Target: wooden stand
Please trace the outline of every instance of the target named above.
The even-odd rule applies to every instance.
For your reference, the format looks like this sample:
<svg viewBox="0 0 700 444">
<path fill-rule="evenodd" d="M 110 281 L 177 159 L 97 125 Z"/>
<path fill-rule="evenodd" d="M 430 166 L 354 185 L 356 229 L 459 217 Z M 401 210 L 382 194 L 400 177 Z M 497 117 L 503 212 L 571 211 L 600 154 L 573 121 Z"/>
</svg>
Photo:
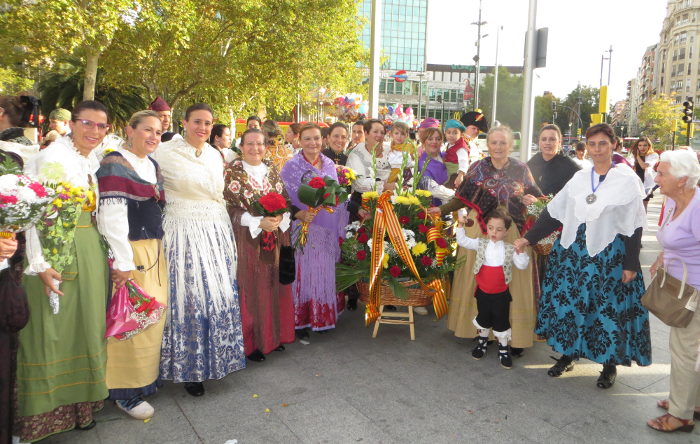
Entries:
<svg viewBox="0 0 700 444">
<path fill-rule="evenodd" d="M 372 337 L 376 339 L 380 324 L 409 325 L 410 335 L 411 341 L 415 340 L 415 334 L 414 319 L 413 306 L 407 306 L 409 312 L 390 312 L 384 313 L 384 304 L 379 307 L 380 316 L 375 322 Z"/>
</svg>

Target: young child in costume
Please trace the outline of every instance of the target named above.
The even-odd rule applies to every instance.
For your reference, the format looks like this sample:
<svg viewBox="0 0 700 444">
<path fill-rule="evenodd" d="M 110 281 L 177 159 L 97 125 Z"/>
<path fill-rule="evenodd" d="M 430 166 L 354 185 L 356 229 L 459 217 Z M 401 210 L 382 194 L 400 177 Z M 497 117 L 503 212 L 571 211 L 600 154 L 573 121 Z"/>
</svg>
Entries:
<svg viewBox="0 0 700 444">
<path fill-rule="evenodd" d="M 457 188 L 461 183 L 468 170 L 470 163 L 469 148 L 464 137 L 464 133 L 466 128 L 460 121 L 452 119 L 447 121 L 445 125 L 445 137 L 447 141 L 447 146 L 444 159 L 445 165 L 447 169 L 449 179 L 449 183 L 454 183 L 454 188 Z"/>
<path fill-rule="evenodd" d="M 507 369 L 512 368 L 512 360 L 508 343 L 511 338 L 510 309 L 511 295 L 508 288 L 512 275 L 513 264 L 520 270 L 527 269 L 529 262 L 529 254 L 522 252 L 516 252 L 512 244 L 505 243 L 504 238 L 513 221 L 503 208 L 495 208 L 484 217 L 487 228 L 487 238 L 469 238 L 463 229 L 458 229 L 456 233 L 457 243 L 464 248 L 478 251 L 473 271 L 477 285 L 475 293 L 478 313 L 476 318 L 472 321 L 478 332 L 477 345 L 472 351 L 472 356 L 477 360 L 486 355 L 488 338 L 491 328 L 498 342 L 500 364 Z"/>
<path fill-rule="evenodd" d="M 398 121 L 393 123 L 390 133 L 391 140 L 390 145 L 391 150 L 387 156 L 387 160 L 391 167 L 391 171 L 387 182 L 396 182 L 398 176 L 401 172 L 404 152 L 409 152 L 409 158 L 406 167 L 413 167 L 413 159 L 412 144 L 408 142 L 409 134 L 409 126 L 403 122 Z"/>
</svg>

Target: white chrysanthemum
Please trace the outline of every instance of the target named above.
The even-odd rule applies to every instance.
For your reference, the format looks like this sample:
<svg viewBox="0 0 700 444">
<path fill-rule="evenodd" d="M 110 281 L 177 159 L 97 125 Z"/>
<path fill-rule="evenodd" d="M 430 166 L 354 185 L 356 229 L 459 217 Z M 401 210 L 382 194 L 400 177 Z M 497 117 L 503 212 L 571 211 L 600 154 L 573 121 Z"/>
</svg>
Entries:
<svg viewBox="0 0 700 444">
<path fill-rule="evenodd" d="M 0 176 L 0 193 L 6 194 L 8 190 L 13 189 L 16 187 L 18 179 L 16 175 L 12 174 L 8 174 L 6 175 Z"/>
</svg>

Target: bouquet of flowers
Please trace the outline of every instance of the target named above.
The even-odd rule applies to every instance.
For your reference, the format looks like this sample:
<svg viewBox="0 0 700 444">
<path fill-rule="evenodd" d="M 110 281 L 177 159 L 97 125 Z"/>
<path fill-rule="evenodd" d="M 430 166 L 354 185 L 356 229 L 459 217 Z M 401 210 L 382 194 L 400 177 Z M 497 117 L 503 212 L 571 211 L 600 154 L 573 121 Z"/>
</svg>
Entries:
<svg viewBox="0 0 700 444">
<path fill-rule="evenodd" d="M 323 210 L 329 213 L 334 213 L 334 207 L 346 201 L 348 197 L 348 191 L 335 180 L 329 176 L 322 177 L 316 176 L 305 182 L 303 181 L 297 192 L 300 201 L 308 206 L 308 211 L 314 215 Z M 296 239 L 295 246 L 302 249 L 306 242 L 310 223 L 302 222 L 300 226 L 300 232 Z"/>
<path fill-rule="evenodd" d="M 112 336 L 120 340 L 126 340 L 141 332 L 150 326 L 159 322 L 164 311 L 165 306 L 152 297 L 146 294 L 144 290 L 132 280 L 128 280 L 124 286 L 120 287 L 112 297 L 107 313 L 105 338 Z"/>
<path fill-rule="evenodd" d="M 356 173 L 351 169 L 345 166 L 341 165 L 337 165 L 336 170 L 338 178 L 338 183 L 343 186 L 349 189 L 354 181 L 356 180 Z"/>
<path fill-rule="evenodd" d="M 547 206 L 548 203 L 552 200 L 553 196 L 552 194 L 540 198 L 535 202 L 527 206 L 527 216 L 525 224 L 523 228 L 523 232 L 528 231 Z M 562 228 L 559 228 L 533 246 L 535 252 L 540 255 L 548 255 L 552 247 L 555 240 L 559 237 Z"/>
<path fill-rule="evenodd" d="M 23 174 L 19 166 L 10 159 L 6 159 L 0 166 L 0 214 L 0 232 L 13 233 L 24 231 L 37 223 L 45 214 L 48 206 L 53 198 L 53 190 L 48 189 L 38 182 Z"/>
<path fill-rule="evenodd" d="M 265 217 L 275 217 L 284 214 L 288 209 L 288 203 L 286 198 L 282 195 L 276 192 L 269 192 L 261 197 L 251 205 L 254 212 Z M 261 238 L 261 246 L 263 250 L 268 251 L 274 250 L 276 245 L 276 234 L 271 232 L 263 231 Z"/>
<path fill-rule="evenodd" d="M 94 191 L 74 186 L 60 179 L 63 177 L 61 164 L 47 164 L 42 168 L 41 176 L 46 178 L 44 186 L 52 190 L 53 198 L 45 218 L 36 223 L 41 239 L 42 251 L 45 258 L 50 258 L 51 265 L 58 273 L 62 273 L 72 262 L 74 258 L 72 247 L 78 220 L 84 206 L 94 203 L 95 195 Z M 55 315 L 59 310 L 59 296 L 55 293 L 51 292 L 49 296 L 51 306 Z M 58 286 L 58 280 L 53 283 Z"/>
</svg>

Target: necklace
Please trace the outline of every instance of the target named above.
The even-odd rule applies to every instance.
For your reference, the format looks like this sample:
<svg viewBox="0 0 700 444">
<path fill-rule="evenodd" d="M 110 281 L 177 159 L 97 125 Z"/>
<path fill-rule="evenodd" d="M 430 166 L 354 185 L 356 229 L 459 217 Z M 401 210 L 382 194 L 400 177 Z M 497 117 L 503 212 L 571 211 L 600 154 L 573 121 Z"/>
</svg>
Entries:
<svg viewBox="0 0 700 444">
<path fill-rule="evenodd" d="M 594 186 L 594 180 L 595 168 L 591 168 L 591 186 L 592 192 L 588 195 L 587 195 L 585 200 L 588 205 L 593 204 L 597 199 L 597 195 L 596 197 L 595 193 L 602 183 L 604 181 L 600 180 L 599 180 L 598 184 Z M 612 163 L 611 166 L 606 173 L 607 174 L 613 167 Z"/>
</svg>

